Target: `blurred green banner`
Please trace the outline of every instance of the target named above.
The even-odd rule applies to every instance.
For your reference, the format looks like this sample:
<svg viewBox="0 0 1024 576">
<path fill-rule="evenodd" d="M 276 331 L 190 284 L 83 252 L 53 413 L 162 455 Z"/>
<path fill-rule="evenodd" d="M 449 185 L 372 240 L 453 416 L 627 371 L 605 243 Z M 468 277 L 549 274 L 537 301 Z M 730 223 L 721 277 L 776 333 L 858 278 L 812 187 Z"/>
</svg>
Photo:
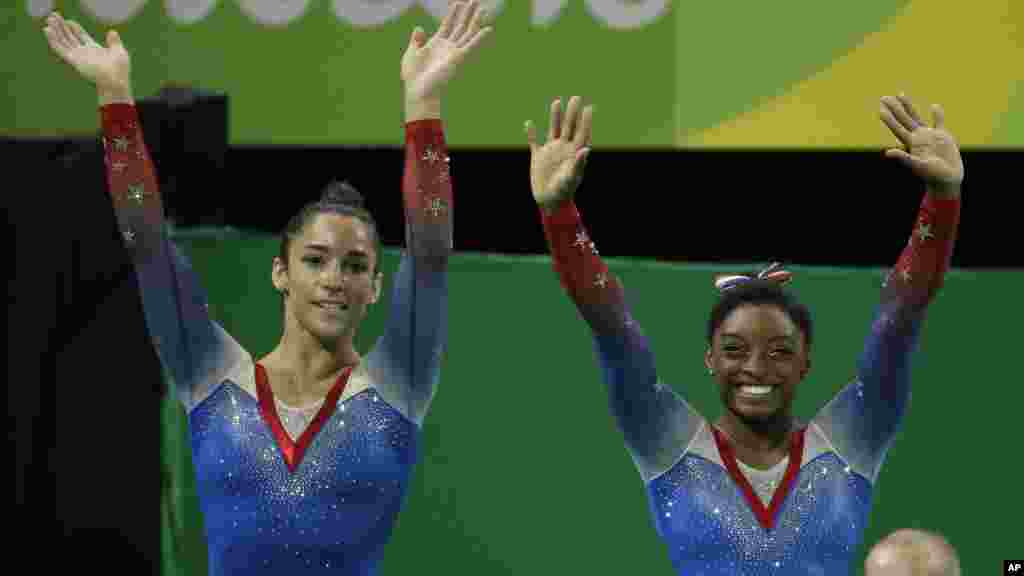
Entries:
<svg viewBox="0 0 1024 576">
<path fill-rule="evenodd" d="M 771 147 L 877 148 L 895 143 L 877 117 L 878 97 L 903 90 L 916 97 L 924 114 L 931 103 L 944 104 L 948 126 L 966 147 L 1024 147 L 1024 3 L 1017 0 L 979 0 L 969 3 L 926 0 L 861 0 L 857 2 L 690 2 L 663 0 L 484 0 L 495 15 L 496 34 L 462 69 L 445 97 L 445 113 L 454 147 L 524 146 L 523 122 L 529 118 L 545 126 L 548 105 L 555 97 L 581 94 L 598 105 L 594 145 L 610 147 Z M 0 8 L 5 33 L 2 41 L 7 103 L 0 110 L 0 132 L 24 135 L 92 131 L 97 123 L 93 90 L 54 60 L 40 31 L 42 16 L 57 8 L 97 35 L 116 25 L 133 55 L 137 96 L 152 94 L 166 81 L 230 93 L 232 143 L 388 145 L 401 144 L 402 103 L 398 64 L 412 29 L 418 24 L 433 32 L 448 0 L 19 0 Z"/>
</svg>

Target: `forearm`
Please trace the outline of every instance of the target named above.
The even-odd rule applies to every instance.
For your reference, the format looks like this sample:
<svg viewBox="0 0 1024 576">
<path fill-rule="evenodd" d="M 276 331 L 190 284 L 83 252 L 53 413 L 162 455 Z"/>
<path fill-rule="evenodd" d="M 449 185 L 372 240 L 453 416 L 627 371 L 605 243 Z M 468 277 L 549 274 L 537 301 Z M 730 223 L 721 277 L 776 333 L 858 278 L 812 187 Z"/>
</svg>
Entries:
<svg viewBox="0 0 1024 576">
<path fill-rule="evenodd" d="M 958 229 L 960 210 L 959 195 L 934 194 L 929 192 L 921 203 L 911 236 L 895 265 L 888 275 L 882 291 L 882 305 L 892 310 L 904 308 L 907 312 L 920 313 L 931 302 L 944 283 L 945 274 L 949 267 Z"/>
<path fill-rule="evenodd" d="M 442 117 L 441 103 L 440 99 L 422 100 L 412 100 L 407 98 L 405 102 L 405 113 L 404 117 L 407 124 L 424 120 L 440 120 Z"/>
<path fill-rule="evenodd" d="M 452 250 L 453 197 L 449 157 L 441 120 L 435 118 L 409 121 L 405 126 L 406 140 L 406 158 L 403 179 L 403 198 L 406 220 L 406 244 L 409 255 L 417 262 L 417 272 L 442 271 L 447 268 L 447 260 Z"/>
<path fill-rule="evenodd" d="M 637 328 L 629 317 L 622 285 L 599 256 L 596 245 L 591 239 L 573 202 L 569 201 L 550 207 L 540 207 L 547 242 L 552 254 L 553 267 L 559 277 L 562 287 L 573 300 L 582 316 L 597 336 L 614 335 L 625 336 L 628 330 Z"/>
<path fill-rule="evenodd" d="M 121 237 L 126 245 L 132 252 L 136 264 L 140 264 L 152 258 L 161 251 L 163 228 L 163 208 L 155 170 L 145 144 L 137 110 L 127 93 L 123 93 L 111 102 L 102 106 L 100 112 L 108 188 L 115 212 Z M 106 101 L 108 96 L 100 95 L 100 101 Z"/>
</svg>

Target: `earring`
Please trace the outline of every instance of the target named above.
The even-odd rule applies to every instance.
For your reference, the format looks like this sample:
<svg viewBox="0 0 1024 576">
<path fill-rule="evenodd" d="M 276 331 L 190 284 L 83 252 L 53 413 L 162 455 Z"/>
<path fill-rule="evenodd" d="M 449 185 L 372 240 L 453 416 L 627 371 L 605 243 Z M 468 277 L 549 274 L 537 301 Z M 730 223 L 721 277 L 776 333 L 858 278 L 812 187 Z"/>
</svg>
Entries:
<svg viewBox="0 0 1024 576">
<path fill-rule="evenodd" d="M 714 375 L 714 370 L 710 368 L 708 370 L 709 375 Z"/>
</svg>

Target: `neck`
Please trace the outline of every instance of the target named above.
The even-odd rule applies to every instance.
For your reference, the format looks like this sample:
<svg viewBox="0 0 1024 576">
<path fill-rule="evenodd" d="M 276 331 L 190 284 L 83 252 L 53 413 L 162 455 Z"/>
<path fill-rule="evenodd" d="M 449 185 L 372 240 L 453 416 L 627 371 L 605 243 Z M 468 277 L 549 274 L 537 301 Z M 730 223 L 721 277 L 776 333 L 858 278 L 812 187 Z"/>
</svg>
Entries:
<svg viewBox="0 0 1024 576">
<path fill-rule="evenodd" d="M 728 408 L 716 424 L 730 439 L 737 449 L 747 453 L 768 455 L 788 449 L 790 435 L 793 425 L 792 417 L 788 414 L 782 414 L 767 421 L 752 421 L 739 417 Z"/>
<path fill-rule="evenodd" d="M 266 358 L 279 369 L 287 372 L 290 376 L 288 385 L 292 392 L 302 395 L 319 393 L 325 380 L 333 384 L 333 380 L 344 367 L 357 365 L 360 359 L 353 345 L 353 334 L 347 333 L 335 341 L 324 342 L 303 328 L 293 319 L 289 318 L 286 324 L 284 333 L 277 347 Z"/>
</svg>

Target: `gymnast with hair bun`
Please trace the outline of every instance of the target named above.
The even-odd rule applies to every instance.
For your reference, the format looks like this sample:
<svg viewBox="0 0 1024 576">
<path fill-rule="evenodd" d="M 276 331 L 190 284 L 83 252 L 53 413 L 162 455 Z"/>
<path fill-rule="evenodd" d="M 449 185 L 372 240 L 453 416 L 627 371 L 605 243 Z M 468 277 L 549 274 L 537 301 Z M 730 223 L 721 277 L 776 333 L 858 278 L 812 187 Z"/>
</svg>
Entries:
<svg viewBox="0 0 1024 576">
<path fill-rule="evenodd" d="M 437 33 L 430 38 L 417 27 L 401 61 L 405 108 L 406 163 L 402 182 L 407 242 L 394 282 L 390 313 L 382 336 L 364 357 L 354 347 L 354 337 L 368 310 L 377 302 L 383 285 L 377 228 L 359 193 L 349 184 L 332 183 L 319 201 L 308 203 L 288 222 L 271 269 L 271 282 L 283 298 L 284 332 L 276 348 L 257 362 L 208 314 L 206 298 L 192 269 L 166 234 L 155 170 L 144 143 L 130 83 L 130 57 L 117 32 L 109 31 L 104 47 L 79 26 L 55 13 L 47 19 L 44 33 L 55 54 L 97 87 L 109 190 L 125 246 L 132 252 L 149 334 L 188 414 L 197 489 L 206 530 L 210 575 L 376 574 L 418 458 L 420 428 L 434 396 L 447 337 L 448 260 L 452 247 L 452 187 L 441 115 L 441 93 L 462 62 L 490 32 L 478 1 L 452 3 Z"/>
</svg>

